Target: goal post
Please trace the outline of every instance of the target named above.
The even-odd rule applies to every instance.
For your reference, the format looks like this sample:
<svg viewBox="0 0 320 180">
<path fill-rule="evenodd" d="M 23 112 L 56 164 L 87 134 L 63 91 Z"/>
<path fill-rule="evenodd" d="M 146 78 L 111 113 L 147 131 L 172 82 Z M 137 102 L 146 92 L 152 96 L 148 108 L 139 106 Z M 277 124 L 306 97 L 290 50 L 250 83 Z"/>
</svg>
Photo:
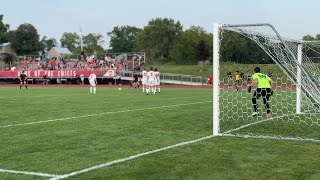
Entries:
<svg viewBox="0 0 320 180">
<path fill-rule="evenodd" d="M 219 124 L 220 120 L 219 115 L 220 111 L 219 104 L 220 85 L 219 78 L 220 71 L 219 70 L 220 52 L 219 53 L 220 47 L 219 43 L 220 43 L 219 37 L 221 25 L 217 24 L 214 24 L 213 42 L 214 43 L 213 48 L 213 78 L 218 80 L 213 80 L 213 135 L 215 136 L 219 135 L 220 131 L 220 127 Z"/>
<path fill-rule="evenodd" d="M 320 72 L 319 67 L 306 55 L 304 45 L 307 42 L 282 38 L 275 28 L 270 24 L 252 24 L 228 25 L 214 24 L 213 29 L 213 136 L 229 136 L 295 140 L 304 140 L 320 142 L 320 97 L 319 80 Z M 261 71 L 271 77 L 270 72 L 274 71 L 276 74 L 271 78 L 274 83 L 272 87 L 272 93 L 268 96 L 259 94 L 254 88 L 250 93 L 248 87 L 251 87 L 252 76 L 254 67 L 261 67 Z M 254 56 L 255 58 L 268 59 L 265 63 L 257 63 L 253 60 L 249 60 L 245 63 L 241 57 L 243 52 L 250 53 L 249 51 L 241 51 L 241 48 L 253 48 L 260 53 L 261 57 Z M 253 110 L 256 105 L 262 113 L 257 116 L 252 115 Z M 266 116 L 268 108 L 272 110 L 272 117 Z M 245 39 L 238 42 L 233 40 L 240 37 Z M 233 47 L 232 51 L 227 51 L 225 47 Z M 247 72 L 245 77 L 243 71 Z"/>
<path fill-rule="evenodd" d="M 302 65 L 302 43 L 300 43 L 298 44 L 297 61 L 298 62 L 297 69 L 297 74 L 296 91 L 296 113 L 299 114 L 301 113 L 301 68 L 300 68 Z"/>
</svg>

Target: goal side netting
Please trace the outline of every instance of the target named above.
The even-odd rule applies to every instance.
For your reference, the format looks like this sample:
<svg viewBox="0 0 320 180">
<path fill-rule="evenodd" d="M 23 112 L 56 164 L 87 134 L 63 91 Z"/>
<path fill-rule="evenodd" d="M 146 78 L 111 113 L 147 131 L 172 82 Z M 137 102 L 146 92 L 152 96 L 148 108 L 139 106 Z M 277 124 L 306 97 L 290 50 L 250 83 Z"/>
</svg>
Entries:
<svg viewBox="0 0 320 180">
<path fill-rule="evenodd" d="M 317 52 L 312 54 L 313 56 L 319 52 L 320 42 L 308 42 L 283 38 L 271 24 L 249 24 L 247 25 L 215 25 L 213 36 L 213 74 L 214 78 L 213 91 L 213 134 L 223 136 L 252 137 L 278 139 L 303 140 L 320 142 L 320 98 L 319 79 L 320 71 L 319 66 L 310 55 L 310 51 Z M 267 96 L 261 95 L 254 101 L 253 99 L 256 89 L 249 90 L 252 80 L 253 69 L 258 66 L 263 74 L 268 74 L 272 80 L 272 95 Z M 240 57 L 245 55 L 249 56 L 255 48 L 261 53 L 261 57 L 256 58 L 271 59 L 263 64 L 261 61 L 247 61 Z M 254 102 L 256 101 L 260 114 L 255 116 L 253 108 Z M 234 40 L 240 36 L 246 40 Z M 272 116 L 267 114 L 267 110 L 272 111 Z"/>
</svg>

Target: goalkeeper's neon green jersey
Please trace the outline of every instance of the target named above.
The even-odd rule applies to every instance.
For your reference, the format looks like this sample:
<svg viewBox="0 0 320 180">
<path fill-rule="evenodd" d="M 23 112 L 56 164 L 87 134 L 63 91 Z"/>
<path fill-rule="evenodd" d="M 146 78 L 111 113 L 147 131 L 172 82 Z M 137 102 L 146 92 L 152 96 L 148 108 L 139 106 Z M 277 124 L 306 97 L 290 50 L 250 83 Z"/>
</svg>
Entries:
<svg viewBox="0 0 320 180">
<path fill-rule="evenodd" d="M 271 77 L 270 79 L 266 74 L 260 73 L 256 73 L 252 75 L 253 80 L 259 79 L 258 80 L 258 88 L 271 88 L 270 81 L 271 81 Z"/>
</svg>

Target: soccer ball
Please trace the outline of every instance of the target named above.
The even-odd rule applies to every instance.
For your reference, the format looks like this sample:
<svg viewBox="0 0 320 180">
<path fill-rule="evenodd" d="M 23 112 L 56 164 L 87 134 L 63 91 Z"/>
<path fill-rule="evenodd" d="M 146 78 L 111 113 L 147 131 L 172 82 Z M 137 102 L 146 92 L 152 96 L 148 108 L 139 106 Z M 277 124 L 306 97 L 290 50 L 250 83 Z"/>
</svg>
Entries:
<svg viewBox="0 0 320 180">
<path fill-rule="evenodd" d="M 121 88 L 118 89 L 121 90 Z"/>
</svg>

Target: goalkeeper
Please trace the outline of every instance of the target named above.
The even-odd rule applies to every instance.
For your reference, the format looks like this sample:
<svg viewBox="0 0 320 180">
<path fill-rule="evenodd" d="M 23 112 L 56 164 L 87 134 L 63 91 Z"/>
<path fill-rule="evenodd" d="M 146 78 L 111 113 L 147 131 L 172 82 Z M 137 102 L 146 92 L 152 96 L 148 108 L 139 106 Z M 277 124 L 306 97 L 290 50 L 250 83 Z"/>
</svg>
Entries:
<svg viewBox="0 0 320 180">
<path fill-rule="evenodd" d="M 258 67 L 257 66 L 254 70 L 255 74 L 253 74 L 252 79 L 252 85 L 253 87 L 257 87 L 252 98 L 252 102 L 253 108 L 254 111 L 253 116 L 258 115 L 260 115 L 258 108 L 257 102 L 257 98 L 258 100 L 262 95 L 263 103 L 267 111 L 267 115 L 272 117 L 272 113 L 270 108 L 269 101 L 270 98 L 273 94 L 273 92 L 271 88 L 272 81 L 271 78 L 266 75 L 267 74 L 260 73 L 260 68 Z"/>
</svg>

